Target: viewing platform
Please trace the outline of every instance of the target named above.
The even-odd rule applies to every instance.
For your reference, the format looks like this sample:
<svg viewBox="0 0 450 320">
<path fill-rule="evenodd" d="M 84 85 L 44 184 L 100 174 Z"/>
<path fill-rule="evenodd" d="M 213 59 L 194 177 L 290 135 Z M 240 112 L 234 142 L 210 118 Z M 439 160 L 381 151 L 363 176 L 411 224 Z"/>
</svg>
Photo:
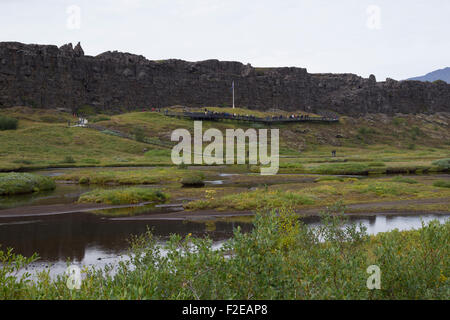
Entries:
<svg viewBox="0 0 450 320">
<path fill-rule="evenodd" d="M 210 111 L 200 112 L 173 112 L 167 110 L 163 111 L 163 115 L 174 117 L 181 117 L 188 118 L 194 120 L 214 121 L 225 120 L 245 121 L 252 122 L 257 122 L 266 124 L 279 123 L 307 122 L 320 123 L 335 123 L 339 122 L 339 118 L 320 116 L 296 115 L 294 114 L 290 116 L 281 115 L 277 116 L 258 117 L 250 115 L 242 115 L 227 113 L 222 113 Z"/>
</svg>

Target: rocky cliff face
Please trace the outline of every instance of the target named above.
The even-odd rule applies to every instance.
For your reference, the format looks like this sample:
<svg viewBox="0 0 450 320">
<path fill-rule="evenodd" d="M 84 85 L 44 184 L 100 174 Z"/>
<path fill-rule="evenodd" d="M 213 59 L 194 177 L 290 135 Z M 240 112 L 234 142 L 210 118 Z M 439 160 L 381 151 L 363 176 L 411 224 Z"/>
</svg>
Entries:
<svg viewBox="0 0 450 320">
<path fill-rule="evenodd" d="M 36 107 L 76 109 L 87 104 L 99 111 L 119 111 L 175 105 L 198 106 L 231 106 L 231 82 L 235 81 L 236 106 L 265 110 L 273 108 L 288 110 L 304 110 L 318 113 L 332 111 L 342 114 L 355 115 L 370 113 L 431 113 L 441 111 L 450 111 L 450 85 L 443 82 L 427 83 L 416 81 L 395 81 L 377 82 L 373 76 L 367 79 L 351 74 L 311 74 L 302 68 L 257 68 L 237 62 L 226 62 L 215 60 L 188 62 L 179 60 L 149 61 L 145 57 L 127 53 L 107 52 L 94 57 L 85 55 L 79 43 L 74 49 L 70 43 L 59 48 L 51 45 L 29 45 L 13 42 L 2 42 L 0 46 L 0 108 L 21 105 Z"/>
</svg>

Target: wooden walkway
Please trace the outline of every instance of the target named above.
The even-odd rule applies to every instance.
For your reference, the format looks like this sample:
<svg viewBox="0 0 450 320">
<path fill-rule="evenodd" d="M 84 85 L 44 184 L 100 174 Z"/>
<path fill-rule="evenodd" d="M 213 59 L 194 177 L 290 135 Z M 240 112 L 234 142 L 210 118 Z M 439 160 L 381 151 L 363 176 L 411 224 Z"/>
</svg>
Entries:
<svg viewBox="0 0 450 320">
<path fill-rule="evenodd" d="M 279 123 L 309 122 L 318 123 L 335 123 L 339 122 L 339 118 L 321 117 L 297 116 L 292 118 L 292 117 L 281 116 L 263 117 L 265 118 L 260 117 L 239 115 L 235 115 L 228 113 L 204 112 L 168 112 L 164 111 L 163 114 L 167 116 L 176 117 L 181 117 L 188 118 L 194 120 L 216 121 L 223 120 L 247 121 L 250 122 L 258 122 L 266 124 Z"/>
</svg>

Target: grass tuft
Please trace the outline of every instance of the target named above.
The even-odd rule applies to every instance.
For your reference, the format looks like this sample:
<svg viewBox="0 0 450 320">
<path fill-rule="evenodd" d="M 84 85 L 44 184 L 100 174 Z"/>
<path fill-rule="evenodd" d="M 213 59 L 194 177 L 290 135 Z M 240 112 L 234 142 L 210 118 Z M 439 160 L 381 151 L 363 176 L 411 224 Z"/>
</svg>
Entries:
<svg viewBox="0 0 450 320">
<path fill-rule="evenodd" d="M 102 189 L 98 189 L 82 194 L 79 198 L 78 203 L 97 203 L 118 205 L 123 204 L 136 204 L 144 202 L 164 202 L 168 200 L 169 196 L 161 191 L 149 188 L 137 187 L 131 187 L 127 188 L 122 188 L 106 190 Z"/>
<path fill-rule="evenodd" d="M 56 186 L 54 181 L 50 178 L 29 173 L 0 173 L 0 195 L 8 195 L 23 194 L 56 189 L 55 188 Z"/>
</svg>

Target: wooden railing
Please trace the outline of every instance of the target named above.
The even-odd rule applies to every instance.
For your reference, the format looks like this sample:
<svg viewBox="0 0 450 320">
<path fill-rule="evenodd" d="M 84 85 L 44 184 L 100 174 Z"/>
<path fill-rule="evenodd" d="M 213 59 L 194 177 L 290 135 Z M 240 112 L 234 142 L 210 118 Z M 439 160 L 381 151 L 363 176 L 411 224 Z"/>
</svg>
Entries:
<svg viewBox="0 0 450 320">
<path fill-rule="evenodd" d="M 176 112 L 162 111 L 163 114 L 167 116 L 189 118 L 193 120 L 204 120 L 208 121 L 227 120 L 245 121 L 254 122 L 260 122 L 268 124 L 273 123 L 281 123 L 304 122 L 321 122 L 328 123 L 339 122 L 339 118 L 335 118 L 320 116 L 294 115 L 296 116 L 277 116 L 259 117 L 248 115 L 240 115 L 228 113 L 221 113 L 208 111 L 202 112 Z"/>
</svg>

